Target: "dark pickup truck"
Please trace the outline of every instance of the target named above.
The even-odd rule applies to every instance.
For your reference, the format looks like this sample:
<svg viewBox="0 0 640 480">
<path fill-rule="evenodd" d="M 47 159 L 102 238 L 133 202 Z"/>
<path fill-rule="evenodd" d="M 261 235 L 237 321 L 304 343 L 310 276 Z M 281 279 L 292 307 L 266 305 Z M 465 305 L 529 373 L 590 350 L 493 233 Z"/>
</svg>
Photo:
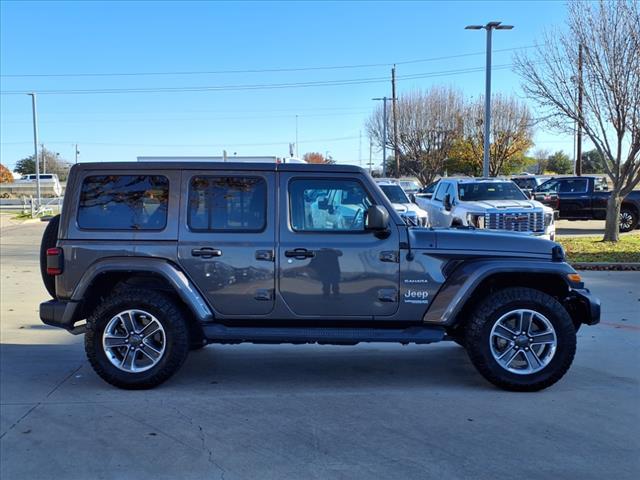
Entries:
<svg viewBox="0 0 640 480">
<path fill-rule="evenodd" d="M 553 208 L 558 211 L 560 219 L 575 220 L 605 220 L 606 214 L 607 202 L 611 192 L 607 191 L 608 187 L 605 180 L 599 177 L 583 177 L 566 177 L 550 179 L 536 188 L 533 193 L 534 199 Z M 628 232 L 637 228 L 640 216 L 640 191 L 633 191 L 623 199 L 620 212 L 620 232 Z"/>
</svg>

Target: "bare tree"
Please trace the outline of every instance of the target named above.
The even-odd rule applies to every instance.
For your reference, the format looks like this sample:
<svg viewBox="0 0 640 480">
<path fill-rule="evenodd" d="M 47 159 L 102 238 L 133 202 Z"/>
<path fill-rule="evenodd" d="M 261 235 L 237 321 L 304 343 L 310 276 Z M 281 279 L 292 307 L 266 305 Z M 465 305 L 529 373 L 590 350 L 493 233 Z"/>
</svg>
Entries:
<svg viewBox="0 0 640 480">
<path fill-rule="evenodd" d="M 525 153 L 533 144 L 533 123 L 531 114 L 527 105 L 513 97 L 508 97 L 498 94 L 492 97 L 492 115 L 491 128 L 492 142 L 490 146 L 490 175 L 495 176 L 511 172 L 511 164 L 522 159 Z M 455 154 L 458 159 L 469 164 L 475 175 L 481 175 L 484 149 L 484 97 L 480 97 L 475 101 L 470 102 L 465 108 L 463 136 L 456 145 Z"/>
<path fill-rule="evenodd" d="M 516 70 L 523 79 L 525 92 L 539 104 L 545 112 L 548 123 L 559 131 L 571 132 L 573 122 L 577 122 L 604 160 L 604 168 L 613 186 L 608 202 L 604 241 L 618 241 L 619 214 L 622 200 L 640 181 L 640 10 L 638 0 L 600 1 L 596 4 L 573 0 L 568 5 L 568 29 L 547 34 L 543 42 L 532 55 L 520 54 L 515 57 Z M 576 91 L 580 77 L 577 58 L 579 48 L 582 48 L 582 79 L 584 103 L 582 113 L 578 111 Z"/>
<path fill-rule="evenodd" d="M 544 174 L 547 164 L 548 159 L 551 154 L 549 150 L 545 149 L 536 149 L 533 153 L 533 157 L 535 160 L 535 174 L 540 175 Z"/>
<path fill-rule="evenodd" d="M 388 135 L 387 144 L 391 151 L 397 148 L 401 160 L 400 173 L 415 176 L 424 184 L 431 183 L 437 174 L 441 173 L 446 159 L 455 140 L 459 135 L 462 122 L 463 99 L 460 91 L 442 87 L 434 87 L 427 91 L 418 90 L 400 95 L 397 101 L 397 113 L 398 143 L 394 144 L 393 135 Z M 366 127 L 370 136 L 382 146 L 383 130 L 383 115 L 382 106 L 379 106 L 368 120 Z M 392 132 L 392 119 L 388 118 L 387 132 Z"/>
</svg>

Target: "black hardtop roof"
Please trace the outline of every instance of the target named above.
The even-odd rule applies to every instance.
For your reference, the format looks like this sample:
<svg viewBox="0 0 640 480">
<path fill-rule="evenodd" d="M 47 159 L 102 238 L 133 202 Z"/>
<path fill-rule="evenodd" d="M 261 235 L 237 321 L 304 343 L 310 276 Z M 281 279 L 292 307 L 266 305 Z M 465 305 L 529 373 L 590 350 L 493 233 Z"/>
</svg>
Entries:
<svg viewBox="0 0 640 480">
<path fill-rule="evenodd" d="M 73 170 L 79 171 L 90 170 L 148 171 L 171 170 L 214 170 L 228 171 L 232 170 L 241 171 L 281 171 L 286 172 L 359 173 L 367 173 L 361 167 L 349 165 L 306 164 L 292 163 L 287 164 L 236 162 L 177 162 L 100 162 L 82 163 L 72 166 Z"/>
</svg>

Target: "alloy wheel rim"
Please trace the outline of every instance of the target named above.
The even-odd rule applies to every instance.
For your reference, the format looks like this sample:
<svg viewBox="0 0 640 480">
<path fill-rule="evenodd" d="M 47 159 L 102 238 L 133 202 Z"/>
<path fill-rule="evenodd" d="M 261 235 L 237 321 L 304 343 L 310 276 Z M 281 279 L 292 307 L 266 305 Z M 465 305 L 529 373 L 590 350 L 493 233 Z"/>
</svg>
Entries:
<svg viewBox="0 0 640 480">
<path fill-rule="evenodd" d="M 624 229 L 628 229 L 631 227 L 632 221 L 632 215 L 628 212 L 621 212 L 620 215 L 620 226 Z"/>
<path fill-rule="evenodd" d="M 504 314 L 495 322 L 489 337 L 490 350 L 495 361 L 504 369 L 512 373 L 520 375 L 528 375 L 539 372 L 549 364 L 554 356 L 557 348 L 557 337 L 552 324 L 545 316 L 538 312 L 528 309 L 517 309 Z"/>
<path fill-rule="evenodd" d="M 140 373 L 148 370 L 157 365 L 164 355 L 166 344 L 166 334 L 160 322 L 151 314 L 143 310 L 131 309 L 119 313 L 111 319 L 104 330 L 102 337 L 103 349 L 109 362 L 120 370 L 130 373 Z"/>
</svg>

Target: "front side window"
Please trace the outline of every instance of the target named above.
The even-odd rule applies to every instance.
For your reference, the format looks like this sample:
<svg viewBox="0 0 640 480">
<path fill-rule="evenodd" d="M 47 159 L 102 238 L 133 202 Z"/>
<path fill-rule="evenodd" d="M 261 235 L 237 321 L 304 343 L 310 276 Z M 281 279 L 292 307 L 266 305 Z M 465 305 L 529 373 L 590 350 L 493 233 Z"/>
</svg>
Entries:
<svg viewBox="0 0 640 480">
<path fill-rule="evenodd" d="M 435 201 L 442 202 L 444 198 L 445 194 L 446 191 L 449 184 L 443 182 L 439 182 L 435 193 L 433 197 Z"/>
<path fill-rule="evenodd" d="M 363 186 L 356 180 L 330 180 L 298 179 L 290 182 L 289 189 L 289 195 L 291 219 L 291 226 L 294 231 L 363 231 L 365 212 L 373 203 Z"/>
<path fill-rule="evenodd" d="M 165 176 L 155 175 L 98 175 L 86 177 L 83 182 L 80 195 L 77 220 L 79 227 L 83 229 L 100 230 L 161 230 L 166 226 L 169 189 L 169 181 Z"/>
<path fill-rule="evenodd" d="M 559 184 L 558 180 L 550 180 L 545 182 L 536 189 L 537 192 L 546 193 L 557 193 L 559 188 Z"/>
<path fill-rule="evenodd" d="M 583 193 L 587 191 L 587 179 L 573 179 L 569 180 L 562 180 L 560 183 L 560 193 Z"/>
<path fill-rule="evenodd" d="M 510 182 L 494 182 L 472 183 L 463 183 L 458 185 L 458 193 L 460 201 L 507 200 L 526 200 L 527 198 L 524 194 L 514 183 Z"/>
<path fill-rule="evenodd" d="M 266 227 L 267 188 L 265 180 L 260 177 L 202 176 L 197 176 L 192 178 L 189 189 L 188 226 L 193 231 L 211 232 L 215 231 L 244 232 L 260 232 Z"/>
</svg>

